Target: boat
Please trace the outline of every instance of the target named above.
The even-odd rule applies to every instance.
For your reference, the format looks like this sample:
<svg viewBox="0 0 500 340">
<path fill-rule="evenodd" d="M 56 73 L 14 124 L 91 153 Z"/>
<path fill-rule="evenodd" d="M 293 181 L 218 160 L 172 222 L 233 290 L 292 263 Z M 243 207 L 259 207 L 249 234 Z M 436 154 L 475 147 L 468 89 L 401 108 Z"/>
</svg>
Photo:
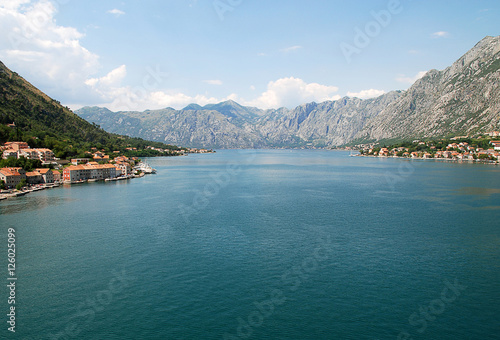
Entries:
<svg viewBox="0 0 500 340">
<path fill-rule="evenodd" d="M 157 170 L 153 168 L 148 164 L 143 162 L 140 162 L 135 168 L 136 170 L 140 170 L 142 172 L 146 174 L 156 174 Z"/>
</svg>

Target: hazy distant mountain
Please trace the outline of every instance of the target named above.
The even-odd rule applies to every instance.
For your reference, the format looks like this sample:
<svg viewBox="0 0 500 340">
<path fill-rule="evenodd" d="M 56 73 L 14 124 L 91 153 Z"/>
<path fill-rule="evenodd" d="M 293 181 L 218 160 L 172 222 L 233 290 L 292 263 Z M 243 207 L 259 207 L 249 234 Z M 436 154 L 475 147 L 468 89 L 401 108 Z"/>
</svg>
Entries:
<svg viewBox="0 0 500 340">
<path fill-rule="evenodd" d="M 255 148 L 268 146 L 262 139 L 252 123 L 255 119 L 255 114 L 248 112 L 234 102 L 228 102 L 215 105 L 215 109 L 198 108 L 194 103 L 182 110 L 175 110 L 171 108 L 139 112 L 112 112 L 105 108 L 91 107 L 85 107 L 75 112 L 88 121 L 97 122 L 105 130 L 111 132 L 123 131 L 123 134 L 134 136 L 143 136 L 148 139 L 156 141 L 175 140 L 181 145 L 193 147 L 224 148 Z M 224 113 L 216 110 L 221 109 Z"/>
<path fill-rule="evenodd" d="M 96 147 L 107 152 L 120 151 L 125 152 L 128 147 L 135 147 L 140 151 L 150 145 L 160 148 L 178 149 L 176 147 L 135 138 L 131 138 L 112 134 L 86 121 L 38 89 L 18 74 L 12 71 L 0 61 L 0 144 L 11 141 L 25 141 L 32 147 L 42 147 L 52 149 L 58 158 L 85 156 L 85 151 L 89 151 L 92 147 Z M 113 113 L 105 109 L 97 109 L 112 117 Z M 134 120 L 131 124 L 141 124 Z"/>
<path fill-rule="evenodd" d="M 106 131 L 151 139 L 156 141 L 169 142 L 196 147 L 225 148 L 256 148 L 279 147 L 320 146 L 340 145 L 349 142 L 366 124 L 369 119 L 375 117 L 389 104 L 401 96 L 401 92 L 392 92 L 374 99 L 364 100 L 348 97 L 335 101 L 304 104 L 292 110 L 284 108 L 276 110 L 263 110 L 242 106 L 232 101 L 201 107 L 193 103 L 182 110 L 167 109 L 143 111 L 112 112 L 105 108 L 93 107 L 85 107 L 75 112 L 88 121 L 97 123 Z"/>
<path fill-rule="evenodd" d="M 75 112 L 88 121 L 97 123 L 107 131 L 150 139 L 157 141 L 197 147 L 224 148 L 249 148 L 315 146 L 336 146 L 355 141 L 433 137 L 500 129 L 500 70 L 500 37 L 486 37 L 450 67 L 443 71 L 431 70 L 406 91 L 394 91 L 373 99 L 343 98 L 339 100 L 305 104 L 292 109 L 263 110 L 256 108 L 242 106 L 233 101 L 203 106 L 192 104 L 181 110 L 168 109 L 140 112 L 112 112 L 106 109 L 86 107 Z"/>
</svg>

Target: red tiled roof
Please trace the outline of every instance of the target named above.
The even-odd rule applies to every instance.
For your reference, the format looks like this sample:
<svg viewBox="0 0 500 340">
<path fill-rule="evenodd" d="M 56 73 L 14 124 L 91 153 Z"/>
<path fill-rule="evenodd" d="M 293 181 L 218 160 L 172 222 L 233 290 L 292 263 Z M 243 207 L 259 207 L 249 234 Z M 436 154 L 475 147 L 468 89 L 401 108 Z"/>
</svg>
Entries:
<svg viewBox="0 0 500 340">
<path fill-rule="evenodd" d="M 34 171 L 30 172 L 27 172 L 26 175 L 28 177 L 33 177 L 40 176 L 42 175 L 38 172 Z"/>
</svg>

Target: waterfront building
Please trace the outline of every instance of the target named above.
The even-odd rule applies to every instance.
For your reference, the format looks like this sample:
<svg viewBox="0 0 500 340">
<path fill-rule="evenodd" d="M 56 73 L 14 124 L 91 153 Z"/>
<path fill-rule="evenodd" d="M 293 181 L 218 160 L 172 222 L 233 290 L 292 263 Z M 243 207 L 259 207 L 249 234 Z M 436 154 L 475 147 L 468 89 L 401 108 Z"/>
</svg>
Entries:
<svg viewBox="0 0 500 340">
<path fill-rule="evenodd" d="M 43 177 L 40 173 L 36 171 L 31 171 L 33 172 L 27 172 L 26 175 L 26 180 L 27 184 L 32 185 L 38 184 L 42 184 L 44 181 Z"/>
<path fill-rule="evenodd" d="M 43 179 L 43 183 L 54 183 L 54 174 L 52 170 L 51 169 L 43 168 L 39 168 L 35 170 L 35 171 L 41 175 Z"/>
<path fill-rule="evenodd" d="M 84 165 L 70 166 L 63 170 L 63 180 L 66 182 L 72 182 L 83 181 L 91 179 L 98 180 L 102 180 L 116 177 L 116 170 L 115 166 L 111 164 L 95 165 L 89 164 Z"/>
<path fill-rule="evenodd" d="M 21 182 L 22 179 L 26 179 L 26 172 L 24 169 L 20 168 L 1 168 L 0 171 L 0 180 L 3 180 L 7 188 L 13 188 L 18 185 L 17 184 Z"/>
<path fill-rule="evenodd" d="M 56 170 L 52 170 L 52 171 L 54 182 L 60 182 L 62 179 L 62 175 L 60 171 Z"/>
</svg>

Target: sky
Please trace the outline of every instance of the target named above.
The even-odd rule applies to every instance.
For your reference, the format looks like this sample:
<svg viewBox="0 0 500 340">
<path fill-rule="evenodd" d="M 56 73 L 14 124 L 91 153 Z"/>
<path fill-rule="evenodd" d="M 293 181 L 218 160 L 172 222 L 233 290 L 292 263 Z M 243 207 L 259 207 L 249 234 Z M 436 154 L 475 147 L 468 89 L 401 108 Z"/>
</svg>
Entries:
<svg viewBox="0 0 500 340">
<path fill-rule="evenodd" d="M 285 107 L 291 108 L 308 102 L 334 100 L 347 96 L 367 99 L 395 90 L 406 90 L 429 69 L 445 69 L 486 36 L 500 36 L 500 0 L 455 1 L 433 0 L 373 0 L 369 1 L 325 0 L 141 0 L 0 0 L 0 61 L 54 99 L 73 109 L 89 106 L 104 106 L 114 111 L 158 109 L 168 107 L 180 109 L 191 103 L 203 105 L 229 100 L 263 109 Z"/>
</svg>

